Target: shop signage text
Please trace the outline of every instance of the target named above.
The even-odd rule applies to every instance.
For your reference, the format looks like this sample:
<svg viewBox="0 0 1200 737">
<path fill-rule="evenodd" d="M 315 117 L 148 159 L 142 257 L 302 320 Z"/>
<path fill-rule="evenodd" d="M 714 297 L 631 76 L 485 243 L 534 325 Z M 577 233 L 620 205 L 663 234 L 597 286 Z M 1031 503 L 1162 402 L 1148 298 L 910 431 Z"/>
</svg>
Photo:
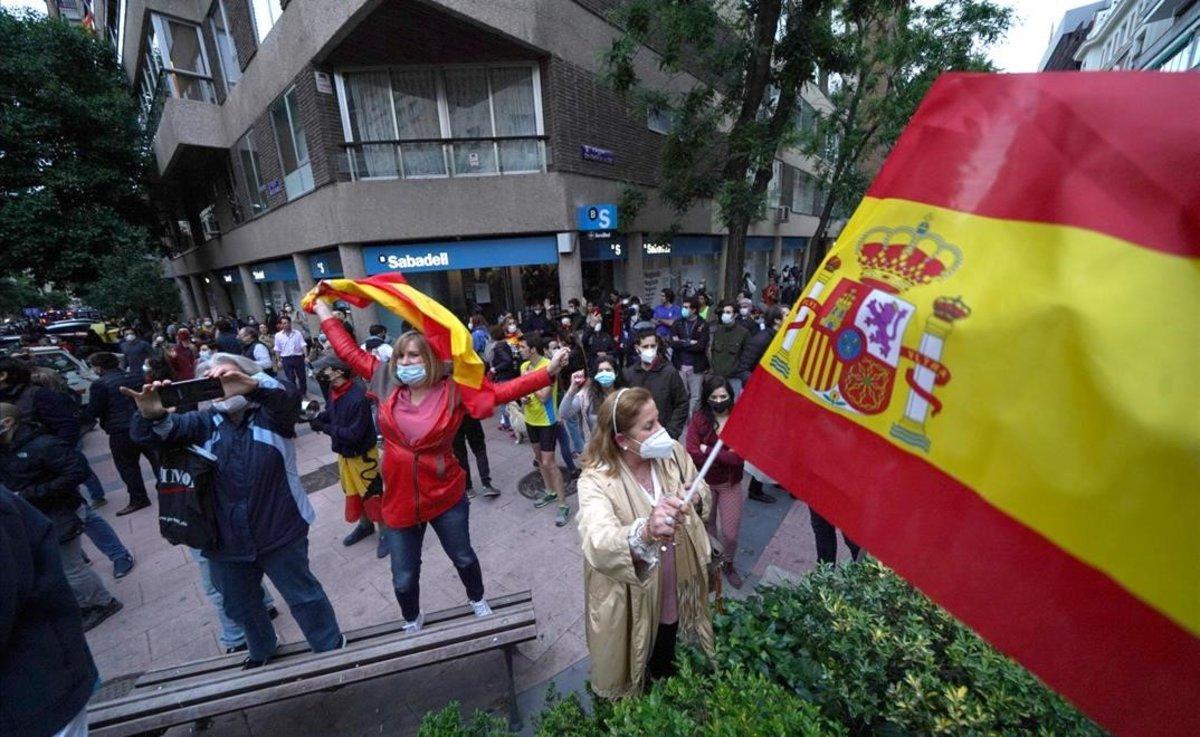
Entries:
<svg viewBox="0 0 1200 737">
<path fill-rule="evenodd" d="M 266 272 L 263 270 L 252 270 L 252 277 L 257 281 L 261 281 L 266 279 Z"/>
<path fill-rule="evenodd" d="M 222 277 L 224 282 L 227 283 L 234 283 L 234 279 L 232 275 L 228 274 L 224 274 Z"/>
<path fill-rule="evenodd" d="M 594 205 L 585 205 L 577 208 L 578 222 L 578 231 L 603 231 L 617 228 L 619 224 L 617 206 L 613 204 L 596 204 Z"/>
<path fill-rule="evenodd" d="M 611 165 L 615 164 L 615 155 L 613 151 L 585 144 L 581 146 L 581 156 L 583 160 L 594 161 Z"/>
<path fill-rule="evenodd" d="M 380 255 L 378 261 L 389 269 L 397 270 L 402 269 L 441 267 L 449 267 L 450 263 L 449 254 L 443 251 L 437 254 L 429 253 L 423 256 L 399 255 Z"/>
<path fill-rule="evenodd" d="M 672 244 L 668 242 L 666 243 L 649 242 L 644 244 L 644 252 L 648 255 L 670 255 L 672 251 Z"/>
</svg>

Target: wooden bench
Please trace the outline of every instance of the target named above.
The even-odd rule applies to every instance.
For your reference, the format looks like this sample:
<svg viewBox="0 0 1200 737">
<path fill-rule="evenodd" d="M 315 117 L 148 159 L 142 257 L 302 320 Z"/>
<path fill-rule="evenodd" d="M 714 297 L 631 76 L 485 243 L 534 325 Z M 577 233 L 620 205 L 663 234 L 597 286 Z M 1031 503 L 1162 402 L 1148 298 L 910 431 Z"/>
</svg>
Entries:
<svg viewBox="0 0 1200 737">
<path fill-rule="evenodd" d="M 509 723 L 514 730 L 520 728 L 512 661 L 515 645 L 536 639 L 535 619 L 530 591 L 502 596 L 490 601 L 494 615 L 477 619 L 468 605 L 428 614 L 421 633 L 404 634 L 401 620 L 346 632 L 347 647 L 319 654 L 310 652 L 305 642 L 284 644 L 264 667 L 247 671 L 240 669 L 246 653 L 225 655 L 141 674 L 126 694 L 88 705 L 89 732 L 97 737 L 112 737 L 161 732 L 174 725 L 207 720 L 215 716 L 498 649 L 504 651 L 510 704 Z"/>
</svg>

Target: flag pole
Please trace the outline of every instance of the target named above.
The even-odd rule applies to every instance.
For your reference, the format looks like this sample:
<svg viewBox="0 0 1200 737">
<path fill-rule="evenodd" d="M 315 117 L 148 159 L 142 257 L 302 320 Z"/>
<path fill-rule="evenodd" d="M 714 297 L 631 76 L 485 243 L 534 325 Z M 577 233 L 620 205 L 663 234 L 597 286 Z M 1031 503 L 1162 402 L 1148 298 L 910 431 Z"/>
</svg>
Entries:
<svg viewBox="0 0 1200 737">
<path fill-rule="evenodd" d="M 682 503 L 686 504 L 692 500 L 699 482 L 704 478 L 714 462 L 719 452 L 724 446 L 724 441 L 719 438 L 712 448 L 711 448 L 707 457 L 695 480 L 693 481 L 684 498 Z"/>
</svg>

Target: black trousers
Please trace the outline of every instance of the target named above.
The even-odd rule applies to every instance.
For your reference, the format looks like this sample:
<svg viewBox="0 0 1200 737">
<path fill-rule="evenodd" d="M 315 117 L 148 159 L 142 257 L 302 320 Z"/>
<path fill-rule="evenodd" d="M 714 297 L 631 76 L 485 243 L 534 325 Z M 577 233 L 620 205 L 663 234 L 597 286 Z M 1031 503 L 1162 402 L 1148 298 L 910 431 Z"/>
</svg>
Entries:
<svg viewBox="0 0 1200 737">
<path fill-rule="evenodd" d="M 676 672 L 675 653 L 678 628 L 678 623 L 659 625 L 654 645 L 647 663 L 647 683 L 673 676 Z"/>
<path fill-rule="evenodd" d="M 490 486 L 490 469 L 486 449 L 486 442 L 481 421 L 466 414 L 453 441 L 453 451 L 466 476 L 466 489 L 473 489 L 471 473 L 467 453 L 468 442 L 475 457 L 482 486 Z"/>
<path fill-rule="evenodd" d="M 285 378 L 294 383 L 300 390 L 302 395 L 307 394 L 307 382 L 305 374 L 305 360 L 303 356 L 287 356 L 281 358 L 282 370 Z"/>
<path fill-rule="evenodd" d="M 128 491 L 130 503 L 139 504 L 150 502 L 142 477 L 140 458 L 144 456 L 150 464 L 157 478 L 159 467 L 157 456 L 154 450 L 133 441 L 127 431 L 109 434 L 109 446 L 117 471 Z"/>
<path fill-rule="evenodd" d="M 818 561 L 832 564 L 836 561 L 837 549 L 837 528 L 826 519 L 810 507 L 810 519 L 816 542 Z M 851 554 L 852 560 L 858 560 L 861 548 L 843 533 L 842 537 Z"/>
</svg>

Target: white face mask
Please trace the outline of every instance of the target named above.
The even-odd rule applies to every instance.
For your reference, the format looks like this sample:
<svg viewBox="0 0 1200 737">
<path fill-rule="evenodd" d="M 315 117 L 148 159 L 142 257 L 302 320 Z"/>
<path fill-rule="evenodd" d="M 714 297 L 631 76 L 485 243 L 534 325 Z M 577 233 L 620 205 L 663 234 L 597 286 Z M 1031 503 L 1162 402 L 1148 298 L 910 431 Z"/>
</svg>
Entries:
<svg viewBox="0 0 1200 737">
<path fill-rule="evenodd" d="M 593 331 L 597 332 L 601 331 L 602 327 L 600 323 L 599 324 L 598 322 L 593 324 Z"/>
<path fill-rule="evenodd" d="M 743 317 L 747 317 L 750 313 L 750 309 L 748 308 L 739 308 L 739 314 Z"/>
<path fill-rule="evenodd" d="M 203 350 L 199 352 L 200 358 L 205 361 L 209 360 L 211 357 L 211 351 L 207 350 Z"/>
<path fill-rule="evenodd" d="M 728 325 L 734 323 L 734 318 L 733 314 L 724 312 L 721 315 L 721 323 Z"/>
<path fill-rule="evenodd" d="M 669 435 L 664 427 L 661 427 L 644 440 L 639 443 L 638 454 L 645 459 L 662 459 L 669 458 L 673 454 L 675 442 Z"/>
<path fill-rule="evenodd" d="M 652 363 L 657 355 L 657 351 L 654 349 L 641 349 L 639 352 L 642 363 L 648 365 Z"/>
<path fill-rule="evenodd" d="M 241 395 L 237 395 L 227 399 L 212 401 L 212 408 L 218 412 L 226 415 L 239 413 L 245 409 L 249 403 L 245 396 Z"/>
</svg>

